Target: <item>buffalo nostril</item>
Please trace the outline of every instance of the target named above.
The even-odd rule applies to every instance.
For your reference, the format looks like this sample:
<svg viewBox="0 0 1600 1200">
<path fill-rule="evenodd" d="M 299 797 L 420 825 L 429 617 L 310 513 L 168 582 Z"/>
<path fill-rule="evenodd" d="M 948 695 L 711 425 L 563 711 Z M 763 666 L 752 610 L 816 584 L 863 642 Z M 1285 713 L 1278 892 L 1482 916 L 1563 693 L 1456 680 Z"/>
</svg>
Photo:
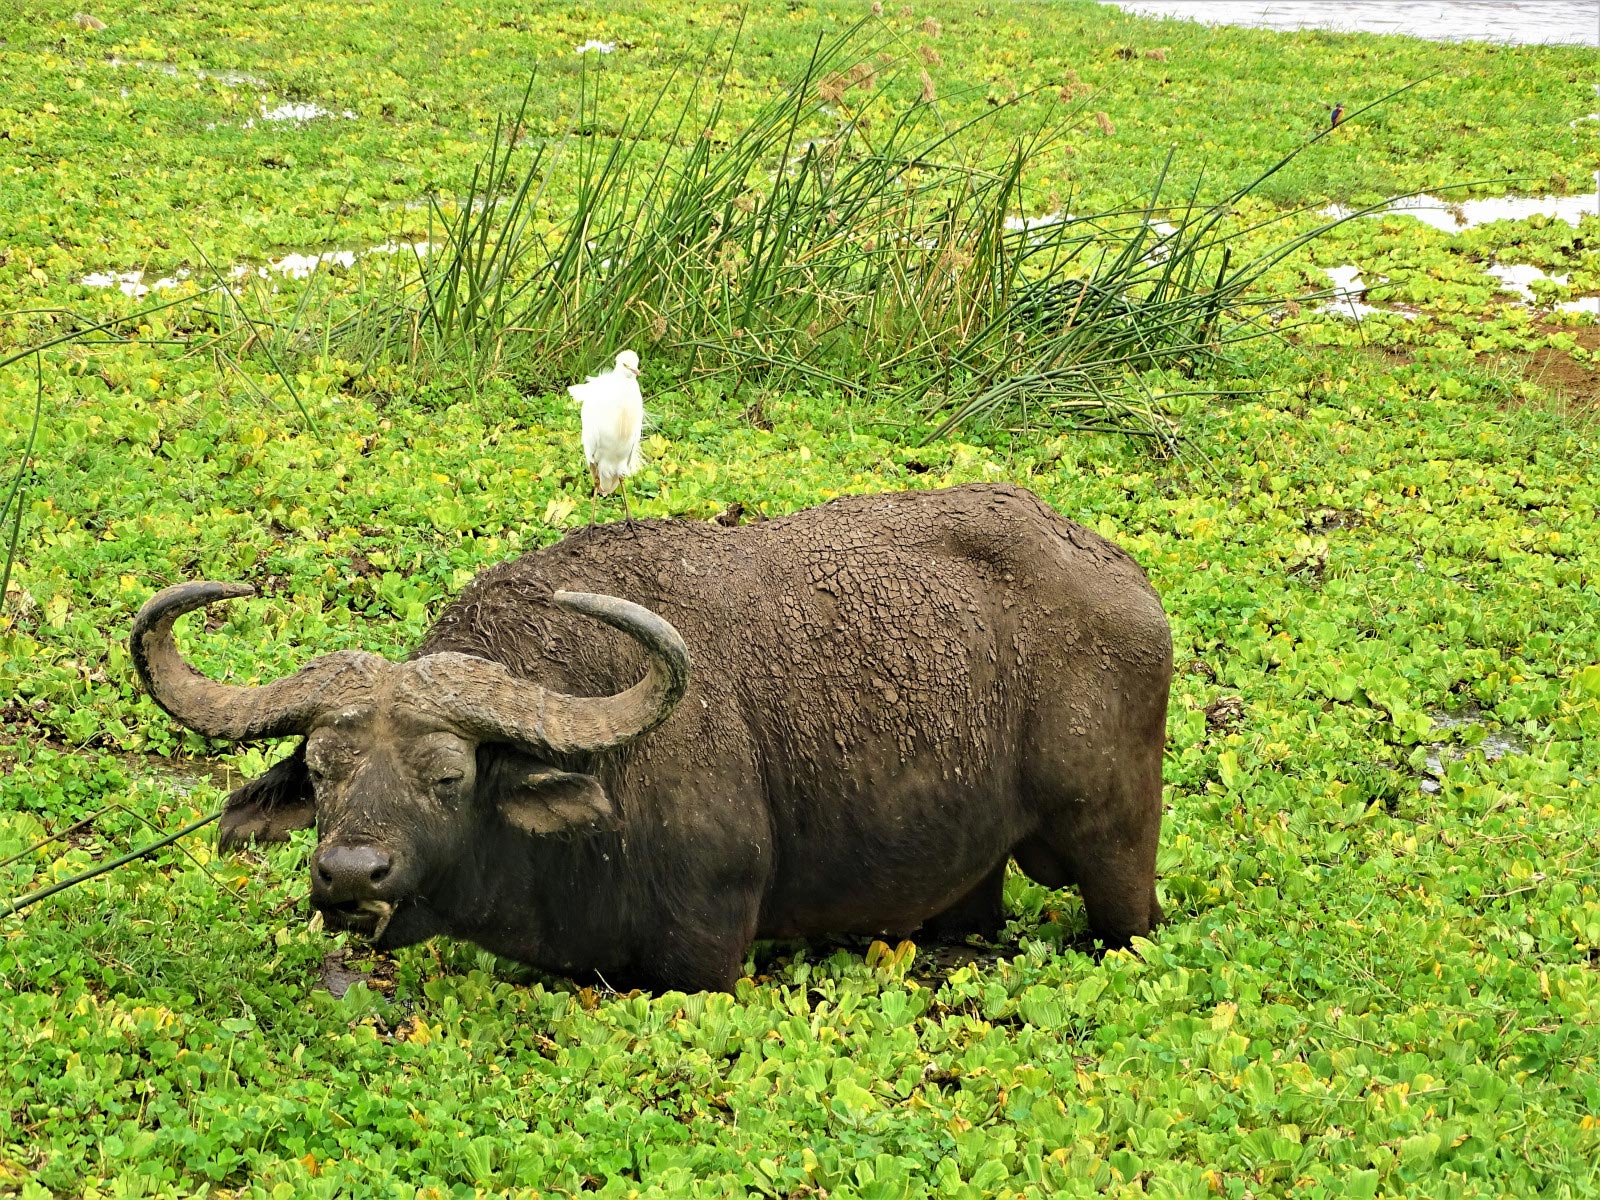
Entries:
<svg viewBox="0 0 1600 1200">
<path fill-rule="evenodd" d="M 335 902 L 356 901 L 375 897 L 376 891 L 393 873 L 394 859 L 388 851 L 369 843 L 341 844 L 336 843 L 319 848 L 314 860 L 315 880 L 319 891 L 328 899 Z"/>
</svg>

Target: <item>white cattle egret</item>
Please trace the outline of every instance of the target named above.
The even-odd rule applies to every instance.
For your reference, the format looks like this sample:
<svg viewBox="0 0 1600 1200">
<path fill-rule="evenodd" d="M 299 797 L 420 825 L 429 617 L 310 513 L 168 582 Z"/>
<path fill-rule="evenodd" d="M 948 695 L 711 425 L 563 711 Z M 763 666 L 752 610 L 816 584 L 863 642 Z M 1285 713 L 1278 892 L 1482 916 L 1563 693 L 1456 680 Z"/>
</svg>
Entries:
<svg viewBox="0 0 1600 1200">
<path fill-rule="evenodd" d="M 591 500 L 591 524 L 594 523 L 596 495 L 612 493 L 621 484 L 625 514 L 630 525 L 632 521 L 624 479 L 642 465 L 640 442 L 645 417 L 641 392 L 638 384 L 639 358 L 632 350 L 623 350 L 616 355 L 615 368 L 568 387 L 569 394 L 581 404 L 582 442 L 594 484 Z"/>
</svg>

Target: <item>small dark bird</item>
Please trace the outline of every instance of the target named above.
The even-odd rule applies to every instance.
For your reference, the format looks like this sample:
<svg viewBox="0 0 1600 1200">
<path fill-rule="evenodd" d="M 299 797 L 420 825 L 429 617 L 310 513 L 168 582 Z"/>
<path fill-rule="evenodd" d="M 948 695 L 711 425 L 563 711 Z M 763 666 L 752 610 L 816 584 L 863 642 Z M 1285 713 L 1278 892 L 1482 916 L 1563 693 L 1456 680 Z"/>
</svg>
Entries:
<svg viewBox="0 0 1600 1200">
<path fill-rule="evenodd" d="M 1344 106 L 1340 103 L 1336 103 L 1331 111 L 1330 118 L 1330 128 L 1337 128 L 1341 122 L 1344 111 Z"/>
</svg>

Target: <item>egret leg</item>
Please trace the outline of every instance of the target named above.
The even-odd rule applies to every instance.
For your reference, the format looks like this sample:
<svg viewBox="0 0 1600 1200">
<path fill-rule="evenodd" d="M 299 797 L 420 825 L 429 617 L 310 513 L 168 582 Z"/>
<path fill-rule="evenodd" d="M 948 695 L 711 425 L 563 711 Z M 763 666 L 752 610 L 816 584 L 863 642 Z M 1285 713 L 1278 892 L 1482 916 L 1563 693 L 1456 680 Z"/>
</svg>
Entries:
<svg viewBox="0 0 1600 1200">
<path fill-rule="evenodd" d="M 631 509 L 628 501 L 625 478 L 620 481 L 620 485 L 625 512 L 625 522 L 631 533 L 634 528 L 634 521 L 631 515 Z"/>
<path fill-rule="evenodd" d="M 596 524 L 596 509 L 599 486 L 598 472 L 594 465 L 590 463 L 592 482 L 590 528 Z"/>
</svg>

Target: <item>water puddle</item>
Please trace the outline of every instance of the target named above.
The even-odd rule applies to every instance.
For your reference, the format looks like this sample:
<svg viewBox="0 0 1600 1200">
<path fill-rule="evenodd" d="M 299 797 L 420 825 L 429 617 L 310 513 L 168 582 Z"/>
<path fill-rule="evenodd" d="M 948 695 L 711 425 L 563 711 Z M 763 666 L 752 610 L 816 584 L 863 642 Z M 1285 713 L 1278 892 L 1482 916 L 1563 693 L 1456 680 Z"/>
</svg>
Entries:
<svg viewBox="0 0 1600 1200">
<path fill-rule="evenodd" d="M 1568 286 L 1571 276 L 1564 274 L 1550 274 L 1530 265 L 1510 265 L 1494 264 L 1485 268 L 1486 272 L 1502 281 L 1502 290 L 1516 293 L 1531 307 L 1539 304 L 1531 285 L 1536 281 L 1545 280 L 1560 286 Z M 1600 296 L 1585 296 L 1566 301 L 1556 302 L 1552 307 L 1555 312 L 1575 314 L 1586 314 L 1600 317 Z"/>
<path fill-rule="evenodd" d="M 1397 34 L 1442 41 L 1474 40 L 1518 45 L 1563 44 L 1595 46 L 1599 32 L 1594 0 L 1110 0 L 1117 8 L 1140 15 L 1184 19 L 1208 25 L 1230 25 L 1289 32 L 1312 29 L 1343 33 Z"/>
<path fill-rule="evenodd" d="M 1033 217 L 1018 215 L 1005 218 L 1004 227 L 1008 232 L 1026 231 L 1060 224 L 1071 219 L 1069 214 L 1058 211 Z"/>
<path fill-rule="evenodd" d="M 1584 218 L 1600 214 L 1600 196 L 1590 193 L 1575 196 L 1491 197 L 1453 201 L 1427 194 L 1398 199 L 1368 213 L 1338 205 L 1323 209 L 1321 215 L 1335 219 L 1392 214 L 1407 215 L 1452 236 L 1469 229 L 1499 220 L 1519 221 L 1538 216 L 1567 222 L 1576 228 Z M 1381 308 L 1363 302 L 1369 285 L 1363 283 L 1358 266 L 1325 269 L 1338 290 L 1332 301 L 1321 306 L 1319 311 L 1357 321 L 1379 313 L 1394 313 L 1411 320 L 1419 313 L 1396 306 Z M 1551 274 L 1531 265 L 1495 263 L 1483 269 L 1500 282 L 1500 290 L 1514 294 L 1530 306 L 1539 304 L 1532 285 L 1542 280 L 1558 286 L 1570 285 L 1570 275 Z M 1586 296 L 1553 304 L 1555 312 L 1600 316 L 1600 296 Z"/>
<path fill-rule="evenodd" d="M 292 253 L 262 265 L 236 264 L 227 273 L 229 280 L 237 281 L 253 276 L 264 279 L 280 276 L 295 279 L 304 279 L 323 266 L 353 267 L 358 260 L 369 255 L 411 252 L 422 256 L 430 251 L 430 243 L 391 242 L 358 249 L 344 249 L 313 253 Z M 142 298 L 152 292 L 175 288 L 194 278 L 192 270 L 183 268 L 171 275 L 148 280 L 146 271 L 92 273 L 81 278 L 80 285 L 92 288 L 118 287 L 127 296 Z"/>
<path fill-rule="evenodd" d="M 1536 267 L 1529 265 L 1510 265 L 1494 264 L 1485 268 L 1486 273 L 1502 281 L 1502 290 L 1518 294 L 1531 304 L 1537 300 L 1530 284 L 1542 280 L 1563 286 L 1570 282 L 1570 275 L 1551 275 Z"/>
<path fill-rule="evenodd" d="M 612 54 L 616 49 L 616 44 L 591 39 L 574 48 L 574 54 L 581 54 L 593 52 L 601 54 Z"/>
<path fill-rule="evenodd" d="M 153 287 L 175 287 L 180 280 L 174 279 L 163 279 L 150 286 L 143 285 L 143 271 L 125 273 L 107 272 L 96 272 L 85 276 L 79 281 L 82 286 L 93 288 L 119 287 L 123 293 L 130 296 L 141 297 L 149 293 Z"/>
<path fill-rule="evenodd" d="M 1576 227 L 1583 217 L 1596 215 L 1600 205 L 1594 192 L 1570 196 L 1514 197 L 1488 197 L 1454 201 L 1426 194 L 1398 199 L 1362 216 L 1380 216 L 1392 213 L 1406 215 L 1451 235 L 1497 220 L 1524 220 L 1537 215 L 1562 220 Z M 1322 215 L 1336 219 L 1353 217 L 1360 211 L 1339 205 L 1322 210 Z"/>
<path fill-rule="evenodd" d="M 265 105 L 261 106 L 260 120 L 267 122 L 290 122 L 301 124 L 322 118 L 332 118 L 336 116 L 348 120 L 355 120 L 358 116 L 357 112 L 347 109 L 337 114 L 314 103 L 285 103 L 269 110 Z M 239 128 L 248 129 L 254 127 L 256 120 L 252 118 L 245 121 Z"/>
<path fill-rule="evenodd" d="M 1415 320 L 1420 314 L 1414 311 L 1395 307 L 1380 307 L 1364 302 L 1370 288 L 1388 282 L 1386 276 L 1378 276 L 1378 285 L 1366 283 L 1359 268 L 1353 264 L 1323 269 L 1334 285 L 1335 293 L 1317 311 L 1357 322 L 1376 315 L 1398 316 L 1406 320 Z"/>
<path fill-rule="evenodd" d="M 213 80 L 229 87 L 249 86 L 264 89 L 271 86 L 264 77 L 240 70 L 189 68 L 197 80 Z M 155 71 L 173 78 L 182 77 L 187 72 L 174 64 L 153 62 L 144 60 L 123 60 L 113 55 L 108 61 L 109 66 Z"/>
<path fill-rule="evenodd" d="M 296 279 L 307 278 L 322 265 L 333 265 L 349 269 L 361 258 L 377 254 L 412 253 L 423 256 L 430 252 L 431 242 L 388 242 L 359 249 L 345 249 L 306 254 L 293 253 L 271 261 L 263 268 L 255 268 L 261 278 L 271 274 L 284 275 Z M 234 267 L 235 277 L 249 274 L 250 267 Z"/>
<path fill-rule="evenodd" d="M 1048 228 L 1072 221 L 1073 216 L 1060 210 L 1036 216 L 1019 214 L 1006 217 L 1002 225 L 1007 232 L 1026 232 Z M 1146 264 L 1157 264 L 1167 259 L 1171 253 L 1171 247 L 1167 242 L 1181 231 L 1177 227 L 1165 221 L 1155 220 L 1148 223 L 1147 232 L 1153 244 L 1143 260 Z M 926 248 L 936 245 L 935 240 L 918 243 Z M 1030 239 L 1030 244 L 1038 245 L 1043 238 Z"/>
<path fill-rule="evenodd" d="M 1432 795 L 1440 792 L 1448 761 L 1460 760 L 1473 750 L 1481 752 L 1487 761 L 1494 762 L 1508 755 L 1529 753 L 1529 746 L 1525 741 L 1495 724 L 1487 714 L 1476 708 L 1468 708 L 1459 713 L 1432 712 L 1432 732 L 1449 734 L 1473 730 L 1484 730 L 1483 736 L 1470 744 L 1442 739 L 1430 743 L 1424 766 L 1424 775 L 1418 786 L 1423 793 Z"/>
</svg>

